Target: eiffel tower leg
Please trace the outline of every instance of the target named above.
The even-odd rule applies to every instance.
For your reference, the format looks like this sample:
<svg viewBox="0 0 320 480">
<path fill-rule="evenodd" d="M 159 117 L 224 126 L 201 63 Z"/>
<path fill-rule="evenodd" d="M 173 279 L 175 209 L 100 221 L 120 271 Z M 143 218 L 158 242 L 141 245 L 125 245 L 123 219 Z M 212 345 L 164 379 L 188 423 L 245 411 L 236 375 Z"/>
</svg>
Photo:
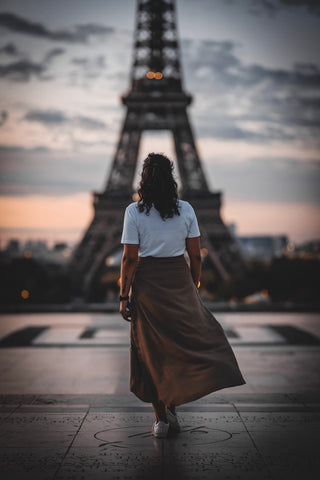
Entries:
<svg viewBox="0 0 320 480">
<path fill-rule="evenodd" d="M 188 118 L 186 110 L 185 110 L 179 112 L 175 121 L 176 125 L 173 131 L 177 158 L 182 184 L 182 189 L 181 196 L 192 203 L 197 212 L 200 230 L 201 230 L 201 246 L 207 249 L 210 261 L 217 277 L 223 281 L 230 279 L 231 275 L 240 270 L 244 271 L 246 266 L 239 247 L 221 218 L 220 212 L 221 202 L 221 192 L 210 193 L 206 182 L 196 148 L 192 131 Z"/>
<path fill-rule="evenodd" d="M 71 277 L 73 281 L 75 295 L 80 296 L 89 300 L 94 293 L 92 290 L 97 272 L 105 265 L 105 261 L 108 256 L 112 254 L 114 250 L 120 247 L 120 241 L 124 208 L 129 204 L 128 199 L 121 201 L 108 198 L 103 198 L 103 194 L 97 194 L 101 196 L 97 198 L 95 193 L 95 208 L 94 217 L 81 241 L 73 253 L 72 257 L 68 266 Z"/>
<path fill-rule="evenodd" d="M 201 246 L 208 250 L 208 256 L 218 279 L 225 281 L 229 280 L 232 276 L 240 272 L 244 273 L 248 271 L 248 267 L 242 253 L 239 245 L 223 221 L 220 214 L 221 200 L 221 193 L 217 192 L 213 193 L 209 192 L 209 194 L 198 198 L 189 198 L 197 213 L 199 225 L 201 233 Z"/>
<path fill-rule="evenodd" d="M 176 114 L 175 123 L 175 127 L 173 131 L 174 140 L 177 159 L 182 185 L 182 194 L 183 196 L 187 195 L 193 191 L 196 191 L 204 193 L 209 191 L 207 182 L 202 169 L 193 134 L 187 114 L 186 109 L 182 109 Z"/>
<path fill-rule="evenodd" d="M 82 240 L 74 252 L 69 264 L 69 269 L 79 295 L 84 296 L 88 301 L 94 294 L 92 288 L 95 283 L 95 279 L 98 272 L 104 264 L 106 258 L 115 250 L 121 247 L 120 243 L 123 217 L 125 208 L 132 200 L 132 183 L 135 171 L 137 157 L 139 148 L 141 132 L 137 130 L 133 112 L 128 110 L 114 159 L 108 183 L 104 192 L 93 194 L 94 217 Z"/>
<path fill-rule="evenodd" d="M 128 109 L 120 137 L 108 180 L 106 187 L 106 191 L 132 195 L 132 182 L 134 177 L 140 142 L 141 132 L 137 127 L 137 114 L 133 110 Z"/>
</svg>

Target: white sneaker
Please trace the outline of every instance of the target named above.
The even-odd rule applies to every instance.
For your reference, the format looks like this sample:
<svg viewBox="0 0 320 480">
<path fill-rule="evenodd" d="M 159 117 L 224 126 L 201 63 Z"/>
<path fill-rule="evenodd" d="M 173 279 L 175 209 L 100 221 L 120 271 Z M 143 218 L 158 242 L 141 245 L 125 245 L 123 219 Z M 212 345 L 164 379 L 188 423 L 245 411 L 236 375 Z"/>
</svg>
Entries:
<svg viewBox="0 0 320 480">
<path fill-rule="evenodd" d="M 155 421 L 152 428 L 152 435 L 158 438 L 166 438 L 169 428 L 169 423 L 166 423 L 162 421 L 158 421 L 158 422 Z"/>
<path fill-rule="evenodd" d="M 177 415 L 172 413 L 167 407 L 166 412 L 168 421 L 171 429 L 177 432 L 179 432 L 181 429 Z"/>
</svg>

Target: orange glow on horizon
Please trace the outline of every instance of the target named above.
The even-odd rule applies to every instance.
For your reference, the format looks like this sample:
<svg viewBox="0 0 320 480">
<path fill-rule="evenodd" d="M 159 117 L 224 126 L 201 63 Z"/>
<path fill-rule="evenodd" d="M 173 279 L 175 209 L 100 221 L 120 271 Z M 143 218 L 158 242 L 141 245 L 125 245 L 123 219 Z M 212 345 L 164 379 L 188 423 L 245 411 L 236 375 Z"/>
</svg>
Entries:
<svg viewBox="0 0 320 480">
<path fill-rule="evenodd" d="M 90 193 L 81 193 L 72 195 L 58 196 L 31 195 L 23 197 L 0 196 L 0 227 L 9 229 L 12 228 L 37 228 L 52 229 L 85 227 L 91 219 L 93 215 L 92 201 Z"/>
<path fill-rule="evenodd" d="M 16 238 L 20 235 L 27 237 L 28 231 L 44 229 L 44 235 L 55 236 L 62 239 L 65 234 L 71 230 L 80 232 L 74 234 L 75 238 L 80 239 L 81 234 L 88 226 L 94 215 L 92 203 L 92 197 L 90 193 L 78 193 L 73 195 L 59 196 L 53 196 L 35 195 L 22 197 L 0 196 L 0 227 L 5 237 L 11 236 Z M 290 240 L 298 243 L 320 237 L 320 212 L 317 204 L 302 202 L 251 201 L 224 196 L 221 211 L 223 221 L 227 224 L 235 222 L 237 235 L 274 235 L 283 234 L 288 236 Z M 20 230 L 21 234 L 11 234 L 15 229 Z"/>
<path fill-rule="evenodd" d="M 287 202 L 265 201 L 254 201 L 231 198 L 223 201 L 221 210 L 222 218 L 225 223 L 236 223 L 236 235 L 279 235 L 283 234 L 295 239 L 296 243 L 320 237 L 320 211 L 318 206 L 310 202 Z"/>
</svg>

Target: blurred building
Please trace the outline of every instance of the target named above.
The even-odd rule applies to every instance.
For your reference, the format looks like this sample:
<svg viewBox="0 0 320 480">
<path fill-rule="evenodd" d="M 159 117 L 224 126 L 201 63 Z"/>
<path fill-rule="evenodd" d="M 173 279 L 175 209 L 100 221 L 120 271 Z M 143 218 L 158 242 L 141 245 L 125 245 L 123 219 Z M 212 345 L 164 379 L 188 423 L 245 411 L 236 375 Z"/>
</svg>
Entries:
<svg viewBox="0 0 320 480">
<path fill-rule="evenodd" d="M 288 255 L 292 258 L 316 259 L 320 259 L 320 241 L 319 239 L 315 239 L 310 241 L 304 242 L 298 245 L 293 245 L 293 247 L 289 250 Z"/>
<path fill-rule="evenodd" d="M 277 235 L 273 236 L 269 235 L 255 235 L 253 236 L 238 236 L 237 239 L 240 245 L 242 251 L 244 255 L 247 259 L 253 259 L 270 260 L 283 254 L 286 253 L 287 246 L 289 242 L 287 235 Z"/>
<path fill-rule="evenodd" d="M 29 240 L 22 244 L 16 239 L 10 239 L 6 247 L 1 252 L 1 259 L 8 262 L 10 259 L 22 257 L 27 258 L 33 258 L 42 263 L 54 263 L 62 265 L 66 264 L 72 252 L 72 250 L 66 242 L 59 242 L 54 244 L 53 248 L 48 248 L 46 241 L 40 240 Z"/>
<path fill-rule="evenodd" d="M 245 258 L 249 260 L 254 259 L 267 261 L 285 254 L 295 248 L 286 235 L 237 235 L 236 230 L 236 223 L 232 223 L 227 226 L 239 245 Z"/>
<path fill-rule="evenodd" d="M 12 239 L 10 240 L 9 240 L 8 244 L 5 250 L 4 251 L 7 255 L 12 257 L 16 256 L 20 256 L 22 252 L 21 245 L 18 239 Z"/>
</svg>

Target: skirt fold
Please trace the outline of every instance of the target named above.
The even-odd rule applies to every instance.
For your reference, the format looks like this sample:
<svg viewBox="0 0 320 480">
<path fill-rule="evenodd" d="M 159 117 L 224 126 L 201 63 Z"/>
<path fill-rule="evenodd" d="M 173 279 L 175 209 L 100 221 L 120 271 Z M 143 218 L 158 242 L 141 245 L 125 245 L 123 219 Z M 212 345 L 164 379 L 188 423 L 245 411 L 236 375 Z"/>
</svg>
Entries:
<svg viewBox="0 0 320 480">
<path fill-rule="evenodd" d="M 130 354 L 130 389 L 137 397 L 146 402 L 163 401 L 166 405 L 173 404 L 177 406 L 197 399 L 214 391 L 224 388 L 242 385 L 246 383 L 241 373 L 235 356 L 222 327 L 211 312 L 205 307 L 193 282 L 190 270 L 183 255 L 176 257 L 140 257 L 132 286 L 132 304 L 133 314 L 130 332 L 131 343 Z"/>
</svg>

